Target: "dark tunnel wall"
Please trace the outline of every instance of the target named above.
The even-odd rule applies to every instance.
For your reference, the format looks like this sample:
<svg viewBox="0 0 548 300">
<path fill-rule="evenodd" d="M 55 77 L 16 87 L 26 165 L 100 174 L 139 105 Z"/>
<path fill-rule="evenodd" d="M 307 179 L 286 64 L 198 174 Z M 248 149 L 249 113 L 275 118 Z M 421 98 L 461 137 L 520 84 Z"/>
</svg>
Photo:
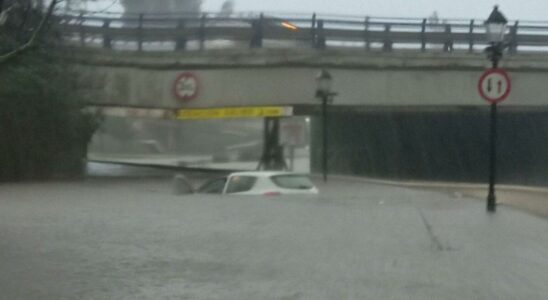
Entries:
<svg viewBox="0 0 548 300">
<path fill-rule="evenodd" d="M 487 110 L 472 110 L 470 111 L 438 112 L 404 112 L 352 113 L 331 112 L 328 132 L 329 144 L 329 168 L 331 173 L 362 175 L 374 177 L 396 179 L 453 181 L 468 182 L 486 182 L 488 177 L 488 144 L 489 114 Z M 498 164 L 498 177 L 500 182 L 505 183 L 548 186 L 548 112 L 516 112 L 502 111 L 499 115 Z M 321 119 L 314 117 L 312 129 L 312 167 L 314 172 L 321 172 Z"/>
</svg>

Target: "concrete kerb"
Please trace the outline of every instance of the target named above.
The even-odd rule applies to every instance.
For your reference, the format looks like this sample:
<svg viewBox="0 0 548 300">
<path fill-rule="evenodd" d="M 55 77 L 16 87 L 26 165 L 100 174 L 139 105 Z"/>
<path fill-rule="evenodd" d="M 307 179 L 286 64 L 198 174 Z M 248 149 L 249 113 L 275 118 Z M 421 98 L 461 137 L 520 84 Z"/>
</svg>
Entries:
<svg viewBox="0 0 548 300">
<path fill-rule="evenodd" d="M 459 183 L 451 182 L 432 182 L 416 181 L 386 180 L 363 177 L 338 175 L 331 175 L 330 178 L 337 180 L 346 180 L 350 181 L 413 189 L 428 190 L 443 193 L 453 194 L 459 198 L 465 198 L 483 201 L 487 198 L 488 184 Z M 545 219 L 548 218 L 548 188 L 501 184 L 497 186 L 497 200 L 499 206 L 508 206 L 531 214 Z M 317 173 L 312 176 L 317 180 L 321 180 L 321 176 Z"/>
<path fill-rule="evenodd" d="M 378 184 L 401 187 L 415 188 L 438 189 L 487 189 L 487 184 L 444 182 L 409 181 L 397 180 L 389 180 L 355 176 L 343 175 L 329 175 L 330 178 L 342 180 L 359 181 L 369 183 Z M 497 185 L 497 189 L 505 191 L 520 192 L 525 192 L 543 194 L 548 198 L 548 188 L 501 184 Z M 322 176 L 319 174 L 313 174 L 312 176 L 319 179 Z"/>
</svg>

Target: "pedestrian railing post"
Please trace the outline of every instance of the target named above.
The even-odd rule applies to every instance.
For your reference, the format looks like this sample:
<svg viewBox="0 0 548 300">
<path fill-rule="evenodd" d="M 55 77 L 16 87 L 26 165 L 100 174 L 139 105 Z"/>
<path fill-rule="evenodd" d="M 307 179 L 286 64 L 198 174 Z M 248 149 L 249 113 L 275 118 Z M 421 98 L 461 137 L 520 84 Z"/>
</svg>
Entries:
<svg viewBox="0 0 548 300">
<path fill-rule="evenodd" d="M 421 28 L 421 51 L 424 52 L 426 51 L 426 26 L 427 20 L 425 17 L 422 21 Z"/>
<path fill-rule="evenodd" d="M 205 48 L 205 41 L 206 21 L 207 15 L 205 14 L 203 14 L 200 20 L 199 34 L 199 48 L 200 50 L 204 50 Z"/>
<path fill-rule="evenodd" d="M 103 27 L 102 25 L 103 31 L 103 48 L 108 49 L 112 49 L 112 41 L 109 30 L 110 30 L 110 26 L 111 20 L 105 19 L 103 22 Z"/>
<path fill-rule="evenodd" d="M 324 20 L 319 20 L 317 21 L 316 38 L 316 43 L 315 48 L 318 49 L 322 50 L 326 48 L 326 39 L 324 31 Z"/>
<path fill-rule="evenodd" d="M 473 18 L 470 22 L 469 29 L 469 33 L 468 37 L 469 43 L 469 50 L 468 48 L 469 53 L 472 53 L 474 49 L 474 43 L 475 45 L 474 36 L 474 28 L 475 26 Z"/>
<path fill-rule="evenodd" d="M 263 43 L 263 32 L 264 16 L 261 12 L 259 19 L 257 20 L 253 20 L 252 25 L 252 32 L 253 30 L 252 37 L 250 43 L 250 48 L 261 48 Z"/>
<path fill-rule="evenodd" d="M 79 36 L 81 48 L 86 46 L 86 42 L 84 20 L 84 14 L 82 11 L 79 15 L 78 20 Z"/>
<path fill-rule="evenodd" d="M 137 36 L 138 50 L 140 53 L 143 49 L 143 32 L 144 14 L 142 13 L 140 15 L 139 13 L 137 32 Z"/>
<path fill-rule="evenodd" d="M 184 35 L 185 26 L 186 28 L 186 23 L 184 19 L 179 19 L 177 26 L 177 34 L 176 45 L 175 50 L 178 51 L 185 50 L 187 45 L 187 39 L 185 33 Z"/>
<path fill-rule="evenodd" d="M 316 45 L 316 28 L 317 24 L 316 19 L 316 13 L 313 13 L 311 23 L 311 45 L 314 49 Z"/>
<path fill-rule="evenodd" d="M 518 49 L 518 35 L 519 21 L 516 21 L 514 25 L 515 26 L 510 27 L 510 38 L 509 47 L 508 49 L 510 54 L 516 54 Z"/>
<path fill-rule="evenodd" d="M 390 38 L 391 25 L 389 24 L 385 24 L 384 37 L 383 46 L 383 50 L 384 52 L 388 52 L 392 51 L 393 46 L 393 42 Z"/>
<path fill-rule="evenodd" d="M 370 51 L 370 40 L 369 23 L 369 17 L 368 15 L 365 19 L 364 27 L 364 39 L 365 47 L 366 51 Z"/>
</svg>

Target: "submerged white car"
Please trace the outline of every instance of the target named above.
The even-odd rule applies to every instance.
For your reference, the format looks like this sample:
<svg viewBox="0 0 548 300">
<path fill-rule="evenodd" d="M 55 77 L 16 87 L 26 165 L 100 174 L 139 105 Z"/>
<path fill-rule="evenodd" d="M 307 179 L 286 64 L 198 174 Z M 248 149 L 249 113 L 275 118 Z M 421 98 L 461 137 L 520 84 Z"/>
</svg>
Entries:
<svg viewBox="0 0 548 300">
<path fill-rule="evenodd" d="M 219 194 L 242 195 L 255 195 L 274 196 L 290 194 L 299 194 L 303 195 L 308 194 L 313 195 L 318 194 L 318 190 L 307 175 L 288 172 L 273 172 L 258 171 L 254 172 L 238 172 L 230 174 L 226 177 L 214 179 L 207 182 L 195 192 L 205 194 Z"/>
</svg>

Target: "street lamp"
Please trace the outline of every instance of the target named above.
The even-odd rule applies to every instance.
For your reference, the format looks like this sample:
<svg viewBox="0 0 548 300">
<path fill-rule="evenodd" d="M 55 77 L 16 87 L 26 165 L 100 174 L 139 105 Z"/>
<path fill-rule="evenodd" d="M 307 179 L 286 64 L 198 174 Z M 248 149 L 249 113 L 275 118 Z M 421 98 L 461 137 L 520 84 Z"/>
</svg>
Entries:
<svg viewBox="0 0 548 300">
<path fill-rule="evenodd" d="M 496 5 L 485 23 L 487 39 L 489 45 L 486 49 L 486 53 L 492 64 L 492 68 L 494 69 L 498 68 L 499 62 L 503 55 L 503 52 L 506 46 L 504 42 L 507 20 L 503 14 L 498 9 Z M 497 102 L 491 102 L 490 128 L 490 132 L 489 136 L 490 144 L 489 179 L 489 190 L 487 200 L 487 212 L 496 212 L 496 197 L 495 193 L 497 154 L 496 146 L 497 136 Z"/>
<path fill-rule="evenodd" d="M 502 59 L 503 51 L 506 46 L 504 43 L 504 39 L 508 22 L 504 15 L 498 10 L 498 6 L 495 6 L 489 17 L 485 23 L 486 30 L 487 40 L 490 45 L 486 50 L 488 56 L 492 63 L 493 68 L 497 68 L 499 60 Z"/>
<path fill-rule="evenodd" d="M 324 182 L 327 182 L 328 164 L 327 166 L 328 146 L 328 139 L 327 132 L 328 122 L 327 105 L 333 101 L 333 97 L 338 94 L 331 91 L 333 79 L 330 73 L 326 70 L 322 70 L 316 77 L 317 89 L 316 94 L 316 98 L 320 99 L 322 103 L 322 134 L 323 138 L 322 140 L 323 144 L 322 151 L 322 168 L 323 178 Z"/>
</svg>

